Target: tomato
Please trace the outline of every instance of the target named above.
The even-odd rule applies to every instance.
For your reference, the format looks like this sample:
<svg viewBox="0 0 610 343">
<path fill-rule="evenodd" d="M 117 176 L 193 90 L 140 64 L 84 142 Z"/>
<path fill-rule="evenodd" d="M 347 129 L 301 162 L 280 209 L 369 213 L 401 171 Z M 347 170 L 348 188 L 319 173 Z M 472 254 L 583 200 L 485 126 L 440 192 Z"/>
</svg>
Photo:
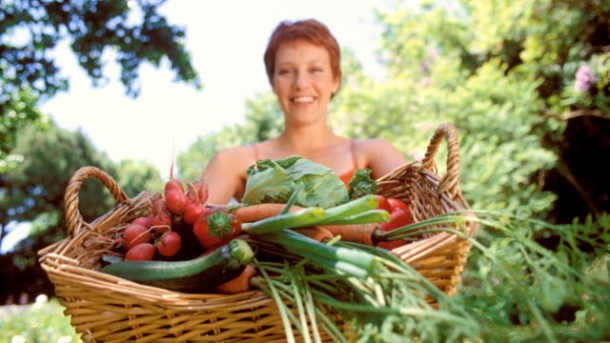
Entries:
<svg viewBox="0 0 610 343">
<path fill-rule="evenodd" d="M 375 195 L 378 201 L 378 204 L 377 209 L 379 209 L 387 211 L 389 213 L 391 213 L 391 206 L 387 198 L 380 195 Z"/>
<path fill-rule="evenodd" d="M 148 228 L 142 225 L 138 224 L 132 224 L 129 224 L 123 232 L 123 244 L 126 249 L 129 249 L 141 243 L 147 243 L 151 241 L 152 237 L 150 233 Z"/>
<path fill-rule="evenodd" d="M 161 255 L 168 257 L 175 255 L 180 249 L 181 245 L 181 236 L 174 231 L 168 231 L 160 238 L 157 245 L 157 249 Z"/>
<path fill-rule="evenodd" d="M 152 260 L 154 256 L 156 249 L 154 245 L 150 243 L 141 243 L 136 245 L 129 249 L 125 255 L 125 261 L 145 261 Z"/>
<path fill-rule="evenodd" d="M 233 214 L 221 208 L 217 208 L 206 212 L 193 226 L 193 231 L 199 242 L 204 248 L 208 248 L 228 242 L 242 233 L 241 224 L 241 220 Z"/>
</svg>

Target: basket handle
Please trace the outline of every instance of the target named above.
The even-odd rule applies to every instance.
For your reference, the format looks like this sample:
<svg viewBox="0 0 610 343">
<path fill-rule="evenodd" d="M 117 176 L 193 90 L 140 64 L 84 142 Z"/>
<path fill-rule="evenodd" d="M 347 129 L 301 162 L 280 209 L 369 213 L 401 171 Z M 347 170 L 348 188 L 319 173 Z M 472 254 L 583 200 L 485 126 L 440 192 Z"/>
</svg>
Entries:
<svg viewBox="0 0 610 343">
<path fill-rule="evenodd" d="M 64 195 L 65 211 L 65 217 L 67 224 L 67 236 L 71 237 L 80 230 L 83 225 L 90 226 L 83 219 L 79 209 L 79 191 L 84 181 L 89 178 L 93 178 L 102 182 L 109 190 L 112 195 L 116 200 L 118 205 L 130 201 L 130 199 L 111 176 L 105 172 L 93 166 L 86 166 L 78 169 L 69 182 Z"/>
<path fill-rule="evenodd" d="M 447 155 L 447 168 L 446 173 L 441 179 L 437 188 L 437 195 L 447 191 L 453 199 L 460 194 L 459 182 L 459 166 L 460 148 L 455 127 L 449 123 L 442 123 L 436 129 L 433 136 L 430 141 L 425 155 L 422 161 L 422 167 L 431 170 L 436 173 L 436 165 L 434 158 L 444 137 L 445 141 L 446 139 L 448 152 Z"/>
</svg>

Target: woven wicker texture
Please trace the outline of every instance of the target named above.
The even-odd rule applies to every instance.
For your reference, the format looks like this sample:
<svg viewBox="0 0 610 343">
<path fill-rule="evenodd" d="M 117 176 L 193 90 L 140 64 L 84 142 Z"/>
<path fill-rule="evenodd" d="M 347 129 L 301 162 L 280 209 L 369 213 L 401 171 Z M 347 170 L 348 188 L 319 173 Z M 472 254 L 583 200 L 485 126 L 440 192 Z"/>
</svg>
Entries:
<svg viewBox="0 0 610 343">
<path fill-rule="evenodd" d="M 129 222 L 142 214 L 150 213 L 152 201 L 159 193 L 143 192 L 130 200 L 108 174 L 94 167 L 83 167 L 74 174 L 64 194 L 68 237 L 39 252 L 41 265 L 54 285 L 56 293 L 77 332 L 81 333 L 84 342 L 249 342 L 286 342 L 284 328 L 275 302 L 259 290 L 235 295 L 203 294 L 184 294 L 138 284 L 123 279 L 98 272 L 103 255 L 117 246 L 111 239 L 118 238 Z M 442 124 L 437 128 L 422 162 L 408 163 L 378 180 L 378 194 L 400 198 L 409 205 L 416 221 L 444 213 L 469 209 L 468 204 L 462 197 L 459 185 L 459 146 L 455 129 L 449 124 Z M 467 241 L 449 233 L 438 233 L 392 250 L 447 294 L 454 294 L 469 248 Z M 84 180 L 89 178 L 98 179 L 109 189 L 117 204 L 112 210 L 91 223 L 84 222 L 78 210 L 78 193 Z M 436 174 L 435 156 L 442 141 L 447 141 L 447 172 L 442 178 Z M 467 228 L 469 236 L 476 233 L 476 224 L 469 222 Z"/>
</svg>

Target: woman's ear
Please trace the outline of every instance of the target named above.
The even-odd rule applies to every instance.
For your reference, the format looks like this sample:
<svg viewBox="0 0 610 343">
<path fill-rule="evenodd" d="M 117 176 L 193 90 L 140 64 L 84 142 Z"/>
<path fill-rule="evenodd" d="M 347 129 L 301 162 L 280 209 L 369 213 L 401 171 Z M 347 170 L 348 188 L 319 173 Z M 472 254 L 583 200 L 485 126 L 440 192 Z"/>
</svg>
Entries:
<svg viewBox="0 0 610 343">
<path fill-rule="evenodd" d="M 341 77 L 336 77 L 334 81 L 333 86 L 331 93 L 331 99 L 337 94 L 341 83 Z"/>
</svg>

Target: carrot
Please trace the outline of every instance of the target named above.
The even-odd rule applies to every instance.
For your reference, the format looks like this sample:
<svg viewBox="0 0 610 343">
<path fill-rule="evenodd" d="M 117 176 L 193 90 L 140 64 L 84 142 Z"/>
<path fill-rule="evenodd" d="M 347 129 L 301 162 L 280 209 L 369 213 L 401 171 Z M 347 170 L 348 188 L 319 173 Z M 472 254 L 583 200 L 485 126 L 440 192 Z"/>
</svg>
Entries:
<svg viewBox="0 0 610 343">
<path fill-rule="evenodd" d="M 327 228 L 321 227 L 305 227 L 301 228 L 297 228 L 293 229 L 295 231 L 315 240 L 321 242 L 334 238 L 334 236 Z"/>
<path fill-rule="evenodd" d="M 255 267 L 249 264 L 245 266 L 245 267 L 241 274 L 235 278 L 216 287 L 215 286 L 215 291 L 219 293 L 226 294 L 235 294 L 247 291 L 251 289 L 250 280 L 258 273 Z"/>
<path fill-rule="evenodd" d="M 321 226 L 335 236 L 341 236 L 341 240 L 373 246 L 375 245 L 380 241 L 384 241 L 385 232 L 380 229 L 379 223 L 370 223 L 366 224 L 336 225 Z"/>
<path fill-rule="evenodd" d="M 287 204 L 277 203 L 261 203 L 263 204 L 258 204 L 240 207 L 234 210 L 233 213 L 240 218 L 243 223 L 250 223 L 275 216 L 281 213 L 281 212 Z M 304 208 L 292 205 L 290 212 L 295 212 Z"/>
</svg>

